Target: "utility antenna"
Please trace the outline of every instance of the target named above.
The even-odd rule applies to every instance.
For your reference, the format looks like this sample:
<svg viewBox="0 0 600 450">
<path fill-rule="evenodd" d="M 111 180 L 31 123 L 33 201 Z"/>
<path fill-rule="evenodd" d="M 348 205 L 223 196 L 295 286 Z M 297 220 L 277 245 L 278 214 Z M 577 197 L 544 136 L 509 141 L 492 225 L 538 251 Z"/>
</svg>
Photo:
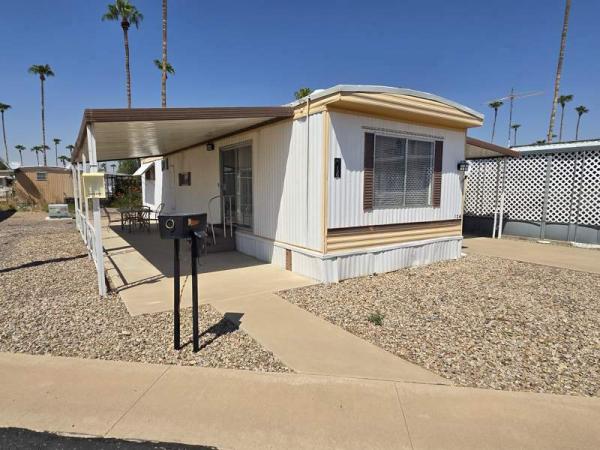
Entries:
<svg viewBox="0 0 600 450">
<path fill-rule="evenodd" d="M 512 144 L 511 130 L 512 128 L 512 121 L 514 105 L 514 100 L 528 97 L 537 96 L 543 94 L 543 91 L 531 91 L 520 93 L 515 93 L 512 87 L 510 94 L 504 97 L 491 100 L 488 103 L 495 101 L 502 101 L 509 100 L 510 102 L 509 118 L 508 135 L 508 148 L 510 148 Z"/>
</svg>

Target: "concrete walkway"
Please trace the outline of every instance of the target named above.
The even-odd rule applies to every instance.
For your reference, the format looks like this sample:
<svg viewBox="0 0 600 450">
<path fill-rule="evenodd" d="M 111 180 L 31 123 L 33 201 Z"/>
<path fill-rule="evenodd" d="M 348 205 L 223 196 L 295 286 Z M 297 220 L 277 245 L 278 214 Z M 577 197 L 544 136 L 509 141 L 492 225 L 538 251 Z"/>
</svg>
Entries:
<svg viewBox="0 0 600 450">
<path fill-rule="evenodd" d="M 222 449 L 491 449 L 524 448 L 564 449 L 568 448 L 595 449 L 600 447 L 600 399 L 527 393 L 515 393 L 434 385 L 293 374 L 269 374 L 230 370 L 210 369 L 0 353 L 0 425 L 71 434 L 209 445 Z"/>
<path fill-rule="evenodd" d="M 481 237 L 465 238 L 462 249 L 466 253 L 489 256 L 554 267 L 600 274 L 600 250 L 571 247 L 564 245 L 545 244 L 524 240 L 506 238 L 502 239 L 494 239 Z"/>
<path fill-rule="evenodd" d="M 221 313 L 234 313 L 240 316 L 240 327 L 297 373 L 355 377 L 359 378 L 449 384 L 448 380 L 392 354 L 282 299 L 272 292 L 314 284 L 315 281 L 236 252 L 208 254 L 202 258 L 199 277 L 199 299 L 201 303 L 209 303 Z M 104 245 L 107 256 L 108 276 L 132 315 L 172 310 L 173 286 L 172 259 L 172 241 L 160 240 L 156 231 L 149 233 L 143 231 L 128 233 L 106 223 L 104 230 Z M 182 306 L 191 305 L 191 280 L 185 283 Z M 189 268 L 189 250 L 184 243 L 182 247 L 182 269 Z"/>
</svg>

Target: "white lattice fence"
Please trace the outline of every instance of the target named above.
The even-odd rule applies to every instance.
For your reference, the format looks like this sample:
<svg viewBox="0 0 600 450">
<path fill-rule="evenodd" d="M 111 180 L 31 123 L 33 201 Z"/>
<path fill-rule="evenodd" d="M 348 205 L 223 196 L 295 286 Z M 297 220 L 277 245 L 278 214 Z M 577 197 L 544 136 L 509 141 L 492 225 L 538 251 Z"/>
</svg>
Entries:
<svg viewBox="0 0 600 450">
<path fill-rule="evenodd" d="M 593 226 L 600 226 L 600 150 L 577 152 L 565 152 L 525 155 L 519 158 L 500 158 L 472 160 L 465 200 L 465 215 L 471 216 L 488 217 L 499 211 L 499 196 L 504 191 L 504 217 L 508 220 L 542 223 L 575 224 Z"/>
</svg>

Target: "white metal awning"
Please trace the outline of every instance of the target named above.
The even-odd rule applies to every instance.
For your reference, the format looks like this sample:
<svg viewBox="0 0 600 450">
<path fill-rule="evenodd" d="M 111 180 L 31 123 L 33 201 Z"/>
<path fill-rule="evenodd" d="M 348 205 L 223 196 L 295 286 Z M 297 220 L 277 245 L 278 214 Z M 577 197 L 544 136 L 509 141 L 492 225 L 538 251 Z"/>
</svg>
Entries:
<svg viewBox="0 0 600 450">
<path fill-rule="evenodd" d="M 133 176 L 140 176 L 144 174 L 154 163 L 153 162 L 149 162 L 147 163 L 142 163 L 140 167 L 133 173 Z"/>
<path fill-rule="evenodd" d="M 98 161 L 103 161 L 162 156 L 203 144 L 222 137 L 273 121 L 293 117 L 293 107 L 274 107 L 234 107 L 212 108 L 155 108 L 133 109 L 94 109 L 85 111 L 72 159 L 74 161 L 81 161 L 82 152 L 89 160 L 87 126 L 92 127 Z"/>
</svg>

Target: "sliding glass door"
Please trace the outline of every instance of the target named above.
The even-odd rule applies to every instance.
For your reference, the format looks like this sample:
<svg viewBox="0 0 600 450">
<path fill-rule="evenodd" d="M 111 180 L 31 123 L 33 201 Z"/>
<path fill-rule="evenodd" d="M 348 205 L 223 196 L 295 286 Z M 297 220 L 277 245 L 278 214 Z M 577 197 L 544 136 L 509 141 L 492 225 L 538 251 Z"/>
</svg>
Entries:
<svg viewBox="0 0 600 450">
<path fill-rule="evenodd" d="M 225 208 L 224 214 L 228 214 L 230 210 L 230 204 L 234 223 L 237 225 L 252 228 L 252 223 L 253 208 L 252 199 L 252 145 L 248 143 L 237 146 L 221 149 L 221 187 L 224 198 Z"/>
</svg>

